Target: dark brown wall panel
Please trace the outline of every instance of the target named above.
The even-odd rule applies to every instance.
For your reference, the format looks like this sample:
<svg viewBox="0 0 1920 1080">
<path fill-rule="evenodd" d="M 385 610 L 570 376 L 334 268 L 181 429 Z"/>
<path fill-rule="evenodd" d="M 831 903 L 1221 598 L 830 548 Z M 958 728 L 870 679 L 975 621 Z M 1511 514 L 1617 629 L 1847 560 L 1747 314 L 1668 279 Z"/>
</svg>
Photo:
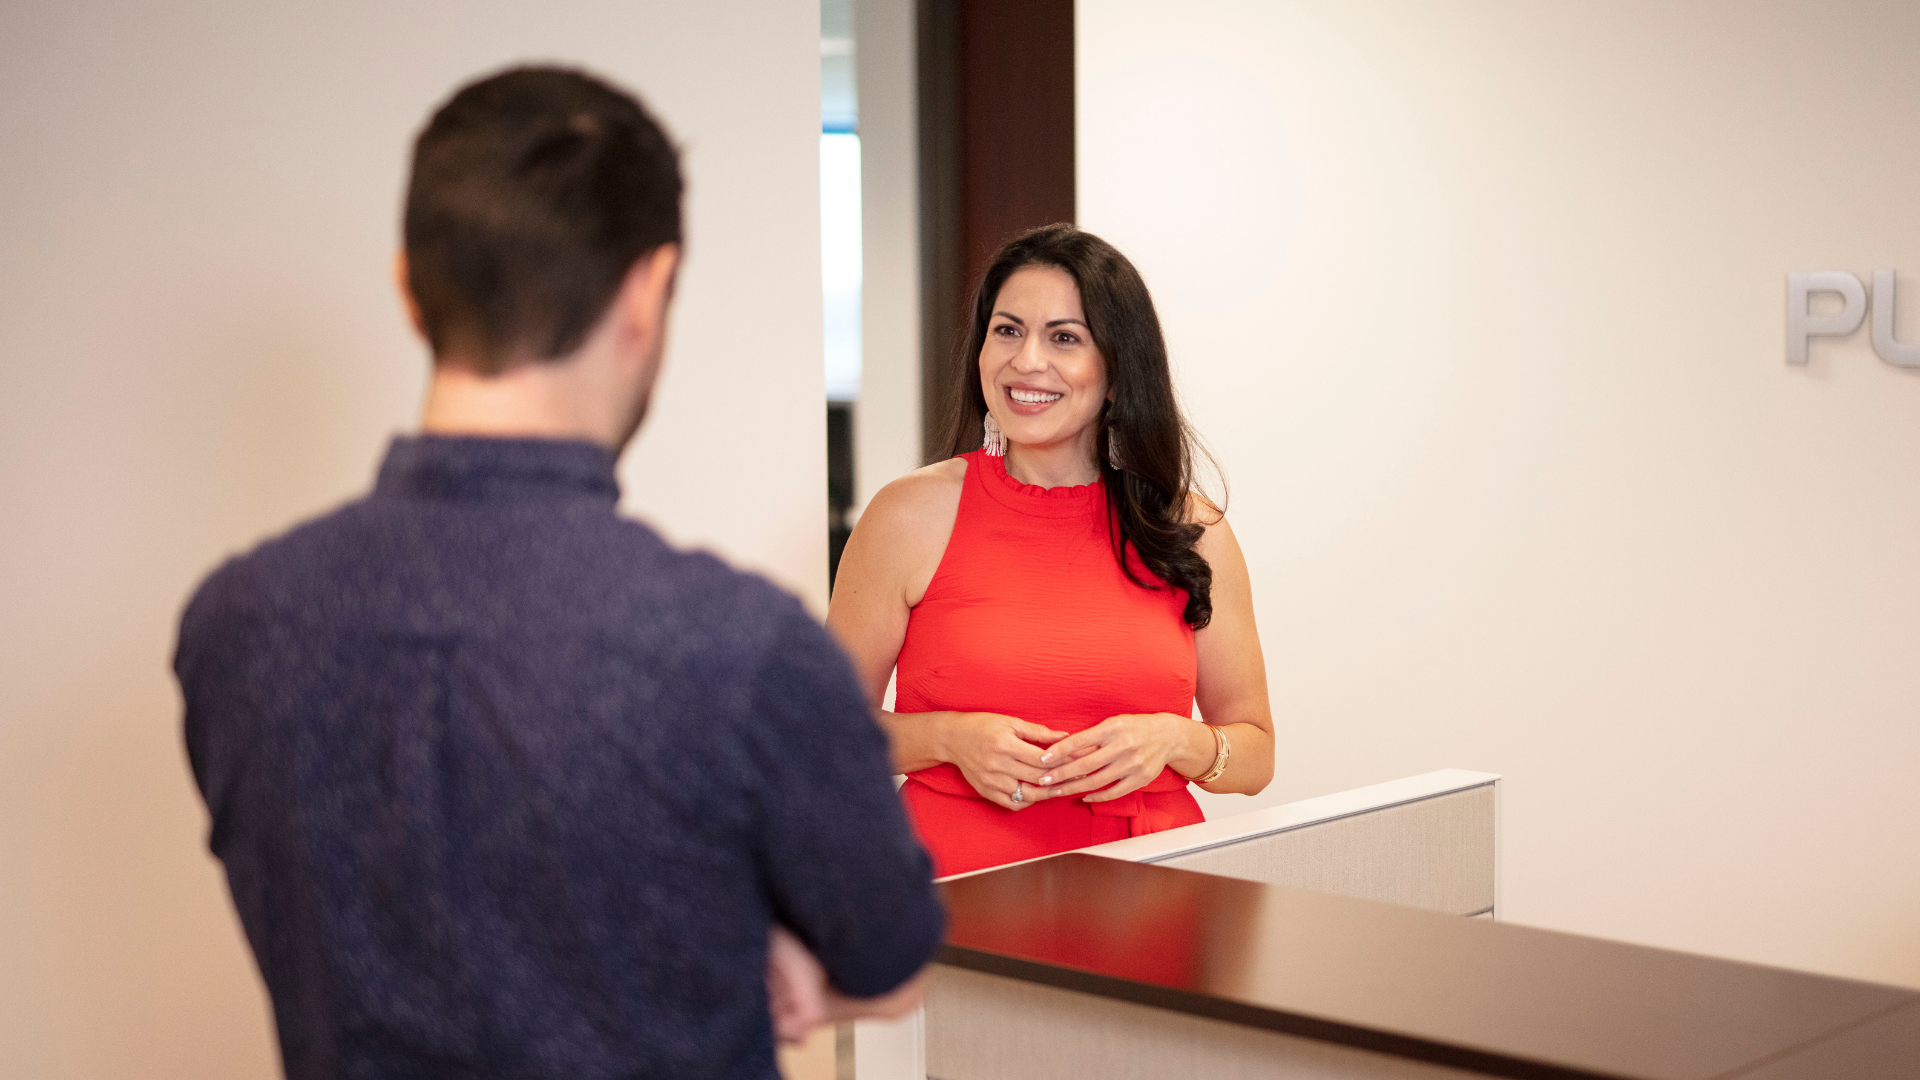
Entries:
<svg viewBox="0 0 1920 1080">
<path fill-rule="evenodd" d="M 919 7 L 919 60 L 923 299 L 923 396 L 928 460 L 944 455 L 946 392 L 964 335 L 967 304 L 987 260 L 1001 243 L 1026 228 L 1075 218 L 1074 27 L 1072 0 L 921 0 Z"/>
<path fill-rule="evenodd" d="M 1074 28 L 1072 0 L 964 0 L 960 32 L 960 152 L 962 224 L 971 286 L 995 249 L 1014 234 L 1036 225 L 1073 220 L 1075 215 Z"/>
</svg>

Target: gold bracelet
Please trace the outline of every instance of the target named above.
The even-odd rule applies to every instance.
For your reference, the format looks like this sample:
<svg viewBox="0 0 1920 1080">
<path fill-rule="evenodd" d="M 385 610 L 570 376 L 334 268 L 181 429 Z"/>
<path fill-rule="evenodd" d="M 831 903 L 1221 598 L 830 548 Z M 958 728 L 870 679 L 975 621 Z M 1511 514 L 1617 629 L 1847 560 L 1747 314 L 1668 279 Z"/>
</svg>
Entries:
<svg viewBox="0 0 1920 1080">
<path fill-rule="evenodd" d="M 1210 770 L 1200 777 L 1190 778 L 1191 782 L 1203 786 L 1219 779 L 1226 771 L 1231 751 L 1230 743 L 1222 728 L 1209 725 L 1216 738 L 1217 750 L 1215 759 Z"/>
</svg>

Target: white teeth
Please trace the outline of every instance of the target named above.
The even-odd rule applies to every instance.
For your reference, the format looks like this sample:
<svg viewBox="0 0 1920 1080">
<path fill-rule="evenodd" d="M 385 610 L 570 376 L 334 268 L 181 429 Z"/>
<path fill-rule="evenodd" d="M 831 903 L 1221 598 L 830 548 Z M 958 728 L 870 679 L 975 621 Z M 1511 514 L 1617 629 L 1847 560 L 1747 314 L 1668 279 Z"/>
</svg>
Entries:
<svg viewBox="0 0 1920 1080">
<path fill-rule="evenodd" d="M 1064 395 L 1057 393 L 1047 393 L 1015 389 L 1011 389 L 1009 393 L 1013 400 L 1021 403 L 1038 404 L 1048 403 L 1060 399 Z"/>
</svg>

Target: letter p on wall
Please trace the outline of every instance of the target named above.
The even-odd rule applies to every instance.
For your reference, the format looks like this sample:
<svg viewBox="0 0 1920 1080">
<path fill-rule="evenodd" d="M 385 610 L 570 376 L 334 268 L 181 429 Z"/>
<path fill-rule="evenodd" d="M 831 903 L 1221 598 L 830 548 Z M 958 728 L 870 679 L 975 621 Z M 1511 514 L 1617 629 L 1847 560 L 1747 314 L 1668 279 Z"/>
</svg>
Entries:
<svg viewBox="0 0 1920 1080">
<path fill-rule="evenodd" d="M 1858 277 L 1845 271 L 1801 271 L 1787 274 L 1787 362 L 1797 366 L 1808 364 L 1810 339 L 1814 336 L 1842 337 L 1854 333 L 1865 319 L 1869 305 L 1866 291 Z M 1895 271 L 1878 269 L 1873 276 L 1872 317 L 1872 342 L 1876 353 L 1883 361 L 1900 367 L 1920 369 L 1920 343 L 1900 343 L 1895 336 Z M 1811 311 L 1813 293 L 1839 294 L 1843 305 L 1838 312 L 1815 314 Z"/>
<path fill-rule="evenodd" d="M 1790 365 L 1803 366 L 1809 362 L 1809 341 L 1812 336 L 1845 336 L 1854 332 L 1863 321 L 1867 307 L 1866 291 L 1857 277 L 1847 271 L 1804 271 L 1789 273 L 1787 281 L 1787 360 Z M 1811 311 L 1812 295 L 1821 292 L 1838 293 L 1844 302 L 1840 312 L 1815 315 Z"/>
</svg>

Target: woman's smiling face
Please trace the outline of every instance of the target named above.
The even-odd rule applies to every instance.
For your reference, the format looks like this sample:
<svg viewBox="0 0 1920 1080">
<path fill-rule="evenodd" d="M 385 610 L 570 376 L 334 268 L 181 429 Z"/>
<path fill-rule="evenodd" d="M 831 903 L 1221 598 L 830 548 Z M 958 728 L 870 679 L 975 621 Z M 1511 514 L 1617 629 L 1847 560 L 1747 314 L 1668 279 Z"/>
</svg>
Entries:
<svg viewBox="0 0 1920 1080">
<path fill-rule="evenodd" d="M 1029 447 L 1052 447 L 1083 439 L 1091 456 L 1095 421 L 1108 397 L 1107 365 L 1088 328 L 1074 277 L 1057 267 L 1033 265 L 1016 270 L 1001 287 L 978 359 L 982 391 L 990 412 L 1010 442 Z"/>
</svg>

